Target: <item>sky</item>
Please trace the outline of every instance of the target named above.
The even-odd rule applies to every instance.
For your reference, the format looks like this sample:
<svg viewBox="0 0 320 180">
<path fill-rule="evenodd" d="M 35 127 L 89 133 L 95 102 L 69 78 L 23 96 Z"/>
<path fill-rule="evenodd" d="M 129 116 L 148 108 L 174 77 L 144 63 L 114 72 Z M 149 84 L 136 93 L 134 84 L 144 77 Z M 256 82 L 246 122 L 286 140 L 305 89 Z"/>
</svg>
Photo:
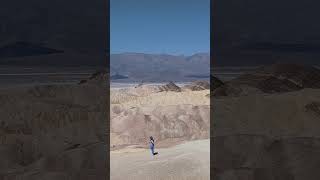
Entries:
<svg viewBox="0 0 320 180">
<path fill-rule="evenodd" d="M 258 65 L 263 65 L 282 62 L 290 63 L 319 64 L 320 54 L 320 23 L 314 23 L 319 21 L 320 13 L 319 9 L 320 1 L 310 0 L 303 1 L 303 6 L 300 0 L 285 0 L 281 1 L 277 0 L 256 1 L 252 0 L 243 2 L 235 0 L 220 0 L 215 2 L 213 11 L 215 15 L 211 22 L 214 22 L 214 47 L 213 45 L 214 52 L 210 52 L 217 61 L 213 61 L 213 65 L 237 66 Z"/>
<path fill-rule="evenodd" d="M 210 0 L 110 0 L 110 46 L 111 54 L 118 53 L 131 52 L 155 54 L 191 55 L 197 53 L 210 51 Z"/>
</svg>

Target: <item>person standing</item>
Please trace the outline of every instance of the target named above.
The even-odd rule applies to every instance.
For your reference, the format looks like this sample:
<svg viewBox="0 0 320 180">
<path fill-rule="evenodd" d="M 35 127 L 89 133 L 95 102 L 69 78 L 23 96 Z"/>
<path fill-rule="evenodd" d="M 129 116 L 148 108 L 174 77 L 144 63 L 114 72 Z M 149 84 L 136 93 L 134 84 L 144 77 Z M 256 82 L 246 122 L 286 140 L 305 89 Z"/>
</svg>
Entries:
<svg viewBox="0 0 320 180">
<path fill-rule="evenodd" d="M 150 148 L 152 155 L 155 155 L 159 153 L 155 152 L 154 151 L 154 145 L 155 147 L 154 143 L 154 139 L 151 135 L 150 138 L 150 142 L 149 140 Z"/>
</svg>

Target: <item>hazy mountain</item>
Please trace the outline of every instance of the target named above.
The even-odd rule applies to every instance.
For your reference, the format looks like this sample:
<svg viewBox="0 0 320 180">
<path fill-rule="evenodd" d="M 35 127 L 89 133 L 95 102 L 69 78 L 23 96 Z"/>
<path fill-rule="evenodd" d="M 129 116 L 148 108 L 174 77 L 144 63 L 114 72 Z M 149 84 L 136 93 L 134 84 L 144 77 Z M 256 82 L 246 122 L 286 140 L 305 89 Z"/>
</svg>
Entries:
<svg viewBox="0 0 320 180">
<path fill-rule="evenodd" d="M 111 75 L 110 78 L 112 80 L 125 79 L 129 78 L 128 77 L 122 75 L 116 74 L 115 75 Z"/>
<path fill-rule="evenodd" d="M 106 67 L 107 60 L 106 59 L 105 54 L 99 53 L 90 53 L 68 52 L 64 52 L 64 50 L 56 49 L 52 48 L 47 45 L 43 43 L 34 43 L 23 41 L 16 41 L 18 42 L 13 42 L 0 46 L 0 65 L 8 66 L 25 67 L 64 67 L 69 66 L 73 67 L 86 66 L 95 66 Z"/>
<path fill-rule="evenodd" d="M 303 6 L 301 6 L 301 1 L 295 0 L 284 0 L 280 1 L 276 0 L 262 1 L 249 0 L 242 2 L 235 0 L 224 0 L 222 1 L 215 1 L 213 5 L 211 22 L 213 27 L 213 33 L 211 37 L 214 37 L 212 46 L 214 50 L 212 54 L 214 58 L 213 64 L 217 66 L 240 66 L 263 65 L 272 64 L 277 62 L 284 63 L 292 63 L 319 64 L 320 52 L 320 24 L 316 23 L 320 14 L 319 8 L 320 1 L 308 0 L 304 1 Z"/>
<path fill-rule="evenodd" d="M 6 46 L 0 48 L 0 56 L 1 58 L 12 57 L 31 56 L 35 56 L 39 55 L 48 54 L 61 53 L 64 51 L 61 51 L 49 48 L 44 47 L 40 45 L 20 41 L 11 44 L 5 45 Z"/>
<path fill-rule="evenodd" d="M 209 53 L 201 53 L 195 54 L 191 56 L 178 56 L 163 54 L 154 54 L 132 53 L 123 53 L 121 54 L 112 54 L 110 59 L 111 63 L 110 62 L 111 75 L 118 74 L 129 77 L 128 80 L 141 81 L 139 80 L 150 81 L 182 81 L 199 78 L 209 78 L 210 66 L 210 57 Z"/>
<path fill-rule="evenodd" d="M 87 1 L 71 0 L 66 1 L 62 0 L 34 0 L 26 1 L 12 0 L 1 3 L 0 8 L 0 65 L 37 67 L 35 66 L 57 66 L 61 67 L 68 66 L 91 66 L 106 67 L 107 61 L 106 54 L 109 29 L 107 25 L 107 1 L 93 0 L 88 3 Z"/>
</svg>

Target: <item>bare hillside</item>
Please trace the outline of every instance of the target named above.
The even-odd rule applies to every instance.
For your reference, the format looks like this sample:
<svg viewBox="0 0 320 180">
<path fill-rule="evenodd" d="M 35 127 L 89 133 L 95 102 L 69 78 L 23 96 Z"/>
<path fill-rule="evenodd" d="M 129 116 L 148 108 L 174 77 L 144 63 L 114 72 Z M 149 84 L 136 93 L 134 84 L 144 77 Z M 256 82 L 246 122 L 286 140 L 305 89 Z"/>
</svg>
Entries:
<svg viewBox="0 0 320 180">
<path fill-rule="evenodd" d="M 154 136 L 160 146 L 167 146 L 172 143 L 174 144 L 188 140 L 204 139 L 209 137 L 210 119 L 210 108 L 209 110 L 210 99 L 205 95 L 209 94 L 209 90 L 197 91 L 181 91 L 183 92 L 168 91 L 158 92 L 154 86 L 147 87 L 127 88 L 128 89 L 114 90 L 111 91 L 111 148 L 123 147 L 124 146 L 135 145 L 146 146 L 147 140 L 150 135 Z M 139 90 L 144 93 L 137 93 L 137 89 Z"/>
<path fill-rule="evenodd" d="M 0 165 L 1 169 L 0 176 L 3 179 L 78 179 L 80 176 L 95 179 L 104 179 L 106 170 L 107 146 L 106 142 L 108 131 L 106 121 L 106 111 L 107 105 L 106 86 L 94 80 L 81 85 L 76 84 L 52 85 L 22 86 L 18 88 L 2 88 L 0 91 L 0 152 Z M 102 81 L 106 81 L 105 77 Z"/>
</svg>

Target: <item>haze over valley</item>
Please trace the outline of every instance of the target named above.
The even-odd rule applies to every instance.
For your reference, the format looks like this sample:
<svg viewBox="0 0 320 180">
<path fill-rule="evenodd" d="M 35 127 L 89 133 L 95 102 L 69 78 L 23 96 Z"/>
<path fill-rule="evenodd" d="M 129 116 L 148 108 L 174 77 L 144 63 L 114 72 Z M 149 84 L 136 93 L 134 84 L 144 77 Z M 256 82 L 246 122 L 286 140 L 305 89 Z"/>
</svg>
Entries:
<svg viewBox="0 0 320 180">
<path fill-rule="evenodd" d="M 191 56 L 179 56 L 163 54 L 155 54 L 133 53 L 124 53 L 120 54 L 112 54 L 110 58 L 111 82 L 139 82 L 143 81 L 152 82 L 185 81 L 190 81 L 198 79 L 202 79 L 209 80 L 210 64 L 210 53 L 197 53 Z"/>
</svg>

